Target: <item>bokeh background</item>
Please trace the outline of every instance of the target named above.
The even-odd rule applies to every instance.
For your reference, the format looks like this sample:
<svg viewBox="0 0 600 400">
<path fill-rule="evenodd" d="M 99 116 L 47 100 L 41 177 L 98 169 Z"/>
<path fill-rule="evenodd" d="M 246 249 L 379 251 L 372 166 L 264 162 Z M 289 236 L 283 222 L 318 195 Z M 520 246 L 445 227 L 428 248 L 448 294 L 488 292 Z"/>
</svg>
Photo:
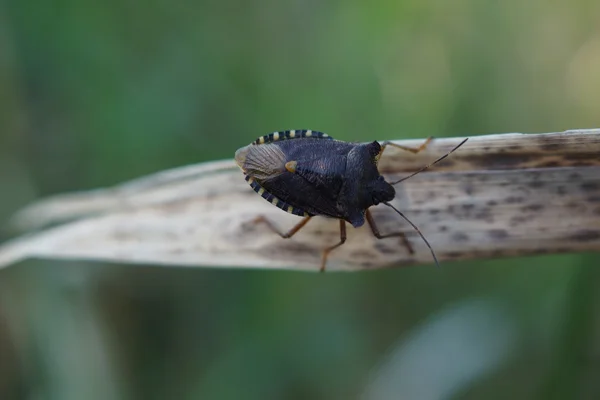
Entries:
<svg viewBox="0 0 600 400">
<path fill-rule="evenodd" d="M 234 150 L 273 130 L 306 128 L 324 131 L 339 139 L 360 141 L 509 132 L 545 132 L 600 126 L 600 3 L 596 0 L 554 1 L 405 0 L 401 1 L 179 1 L 6 0 L 0 3 L 0 222 L 31 200 L 56 193 L 108 186 L 163 169 L 233 156 Z M 169 268 L 35 260 L 0 271 L 0 399 L 600 399 L 600 258 L 592 253 L 528 258 L 445 263 L 443 268 L 420 267 L 351 274 L 318 274 L 199 268 Z"/>
</svg>

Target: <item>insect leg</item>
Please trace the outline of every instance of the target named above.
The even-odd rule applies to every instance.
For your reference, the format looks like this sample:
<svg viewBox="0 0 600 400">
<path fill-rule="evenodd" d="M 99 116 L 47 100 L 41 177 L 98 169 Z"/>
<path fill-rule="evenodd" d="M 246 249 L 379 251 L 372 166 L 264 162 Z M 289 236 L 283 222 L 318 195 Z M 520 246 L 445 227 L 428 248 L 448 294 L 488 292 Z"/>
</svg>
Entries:
<svg viewBox="0 0 600 400">
<path fill-rule="evenodd" d="M 346 228 L 345 221 L 340 219 L 340 242 L 330 247 L 326 248 L 323 252 L 322 257 L 322 261 L 320 269 L 320 272 L 324 272 L 325 270 L 328 255 L 331 251 L 345 243 L 346 239 Z"/>
<path fill-rule="evenodd" d="M 265 223 L 271 230 L 279 235 L 285 239 L 290 238 L 302 228 L 313 216 L 308 216 L 303 218 L 302 220 L 286 233 L 282 233 L 270 220 L 263 216 L 260 216 L 252 221 L 254 224 Z"/>
<path fill-rule="evenodd" d="M 410 254 L 414 254 L 414 250 L 411 245 L 408 241 L 404 232 L 396 232 L 383 235 L 380 233 L 378 228 L 373 217 L 369 210 L 366 210 L 366 218 L 369 225 L 374 235 L 378 239 L 383 239 L 391 237 L 400 237 L 403 243 L 407 248 Z"/>
<path fill-rule="evenodd" d="M 430 136 L 425 142 L 418 147 L 410 147 L 397 144 L 389 141 L 385 141 L 381 143 L 381 147 L 380 156 L 384 151 L 387 145 L 391 146 L 396 147 L 403 150 L 411 152 L 415 154 L 416 154 L 426 149 L 429 144 L 433 139 L 434 138 Z"/>
</svg>

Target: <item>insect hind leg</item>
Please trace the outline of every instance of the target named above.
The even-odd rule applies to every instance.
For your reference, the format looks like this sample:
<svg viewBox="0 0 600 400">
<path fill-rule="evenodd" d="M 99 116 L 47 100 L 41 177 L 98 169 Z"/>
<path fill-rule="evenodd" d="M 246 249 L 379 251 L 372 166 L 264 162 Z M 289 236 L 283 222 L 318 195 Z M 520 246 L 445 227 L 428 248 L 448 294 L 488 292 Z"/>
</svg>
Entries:
<svg viewBox="0 0 600 400">
<path fill-rule="evenodd" d="M 366 210 L 366 218 L 369 225 L 374 235 L 378 239 L 383 239 L 391 237 L 400 237 L 404 245 L 408 250 L 411 255 L 414 254 L 414 250 L 412 246 L 409 242 L 404 232 L 395 232 L 383 235 L 380 232 L 378 228 L 372 215 L 369 210 Z"/>
<path fill-rule="evenodd" d="M 262 223 L 266 224 L 269 229 L 280 236 L 285 239 L 290 238 L 293 236 L 308 223 L 312 216 L 305 217 L 297 224 L 285 233 L 279 230 L 269 219 L 264 216 L 259 216 L 252 221 L 253 224 L 258 224 Z M 344 220 L 340 220 L 340 242 L 323 250 L 322 256 L 322 260 L 320 268 L 320 273 L 325 271 L 328 256 L 331 251 L 345 243 L 346 239 L 346 228 Z"/>
<path fill-rule="evenodd" d="M 341 219 L 340 220 L 340 242 L 323 250 L 322 257 L 321 267 L 320 268 L 320 272 L 324 272 L 326 267 L 327 259 L 330 252 L 338 247 L 339 247 L 345 243 L 347 237 L 346 234 L 346 228 L 345 221 Z"/>
<path fill-rule="evenodd" d="M 381 143 L 381 149 L 380 154 L 383 154 L 384 151 L 387 146 L 391 146 L 394 147 L 416 154 L 426 149 L 431 141 L 433 140 L 433 136 L 429 136 L 431 137 L 428 137 L 424 143 L 423 143 L 418 147 L 412 147 L 400 145 L 389 141 L 385 141 Z"/>
<path fill-rule="evenodd" d="M 297 224 L 288 231 L 284 233 L 279 230 L 271 221 L 264 216 L 259 216 L 252 221 L 252 223 L 257 224 L 263 223 L 267 225 L 269 229 L 276 233 L 280 236 L 285 239 L 290 238 L 301 229 L 305 226 L 312 217 L 313 216 L 306 216 Z"/>
</svg>

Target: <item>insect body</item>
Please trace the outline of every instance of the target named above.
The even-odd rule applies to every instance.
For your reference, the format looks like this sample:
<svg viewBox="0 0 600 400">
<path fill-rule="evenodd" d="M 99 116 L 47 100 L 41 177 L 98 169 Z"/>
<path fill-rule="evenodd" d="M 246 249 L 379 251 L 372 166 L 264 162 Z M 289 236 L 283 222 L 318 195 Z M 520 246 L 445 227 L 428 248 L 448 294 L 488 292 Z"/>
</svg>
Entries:
<svg viewBox="0 0 600 400">
<path fill-rule="evenodd" d="M 305 217 L 287 233 L 280 232 L 266 217 L 258 217 L 255 222 L 263 222 L 285 239 L 291 237 L 299 230 L 314 216 L 319 215 L 340 220 L 340 242 L 323 250 L 321 271 L 324 270 L 329 252 L 343 244 L 346 239 L 346 221 L 355 227 L 360 227 L 367 221 L 376 238 L 400 237 L 409 251 L 413 254 L 413 249 L 402 232 L 381 235 L 368 209 L 372 206 L 382 203 L 392 207 L 405 219 L 404 215 L 389 203 L 396 196 L 393 185 L 385 181 L 378 171 L 377 164 L 386 146 L 391 145 L 415 153 L 425 149 L 431 138 L 418 148 L 411 148 L 387 142 L 380 144 L 376 141 L 366 144 L 352 143 L 336 140 L 321 132 L 306 130 L 293 130 L 272 133 L 259 138 L 249 145 L 238 150 L 235 155 L 236 162 L 243 172 L 247 181 L 254 190 L 272 204 L 292 214 Z M 418 229 L 411 223 L 419 234 Z"/>
</svg>

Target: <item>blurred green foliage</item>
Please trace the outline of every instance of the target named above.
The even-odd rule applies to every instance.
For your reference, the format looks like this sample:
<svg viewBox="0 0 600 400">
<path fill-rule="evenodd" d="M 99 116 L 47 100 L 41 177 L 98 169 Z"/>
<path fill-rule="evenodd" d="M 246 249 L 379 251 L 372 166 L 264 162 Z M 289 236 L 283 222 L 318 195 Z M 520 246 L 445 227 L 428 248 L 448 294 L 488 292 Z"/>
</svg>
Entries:
<svg viewBox="0 0 600 400">
<path fill-rule="evenodd" d="M 28 202 L 45 195 L 110 185 L 166 168 L 232 156 L 236 149 L 268 131 L 299 128 L 322 130 L 340 139 L 358 141 L 503 132 L 547 132 L 600 125 L 600 1 L 588 0 L 567 2 L 517 1 L 294 1 L 164 1 L 8 0 L 0 4 L 0 221 Z M 317 274 L 209 269 L 176 269 L 67 262 L 29 261 L 0 272 L 0 399 L 26 399 L 430 399 L 591 399 L 600 397 L 597 358 L 600 341 L 599 257 L 595 255 L 560 255 L 535 258 L 448 263 L 440 270 L 425 267 L 350 274 Z"/>
</svg>

